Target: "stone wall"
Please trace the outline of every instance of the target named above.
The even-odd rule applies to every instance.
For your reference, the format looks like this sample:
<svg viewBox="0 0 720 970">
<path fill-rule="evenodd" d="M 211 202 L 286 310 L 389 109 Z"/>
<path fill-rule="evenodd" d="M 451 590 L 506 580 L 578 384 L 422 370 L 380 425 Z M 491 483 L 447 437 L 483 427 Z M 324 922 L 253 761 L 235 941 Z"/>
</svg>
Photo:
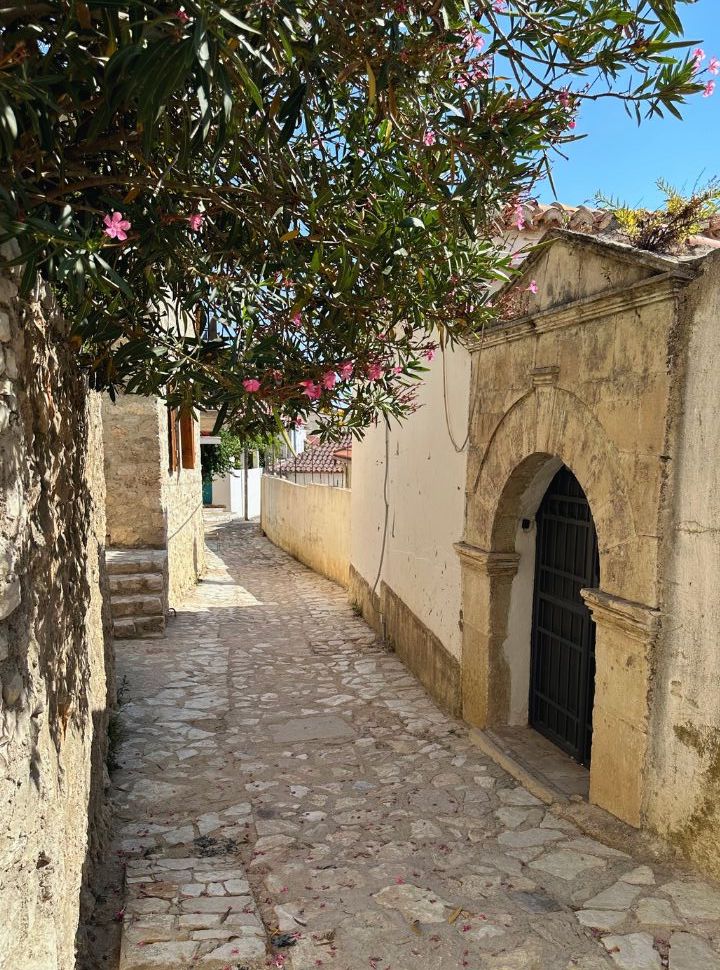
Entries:
<svg viewBox="0 0 720 970">
<path fill-rule="evenodd" d="M 657 649 L 646 813 L 650 825 L 673 842 L 699 866 L 720 876 L 720 657 L 720 455 L 720 324 L 720 254 L 705 258 L 699 278 L 688 286 L 682 305 L 674 357 L 677 374 L 670 441 L 671 475 L 668 484 L 667 520 L 664 524 L 662 624 Z"/>
<path fill-rule="evenodd" d="M 350 490 L 323 485 L 301 485 L 270 475 L 262 475 L 261 527 L 271 541 L 319 573 L 347 588 L 349 579 L 350 533 Z"/>
<path fill-rule="evenodd" d="M 34 302 L 24 309 L 18 304 L 10 277 L 0 276 L 0 679 L 3 688 L 0 706 L 0 900 L 0 963 L 14 970 L 73 970 L 82 885 L 95 857 L 104 828 L 103 796 L 108 697 L 113 693 L 108 615 L 103 594 L 105 529 L 103 459 L 99 398 L 89 393 L 64 340 L 63 326 L 47 303 Z"/>
<path fill-rule="evenodd" d="M 165 518 L 160 500 L 161 485 L 167 465 L 161 465 L 164 407 L 158 399 L 137 395 L 119 394 L 113 403 L 108 396 L 103 399 L 103 415 L 105 458 L 105 474 L 107 486 L 107 547 L 130 548 L 165 548 L 166 532 Z"/>
<path fill-rule="evenodd" d="M 195 584 L 204 571 L 204 538 L 199 433 L 197 421 L 194 425 L 194 468 L 180 467 L 171 472 L 169 468 L 168 409 L 160 398 L 120 394 L 114 404 L 108 399 L 103 402 L 103 420 L 105 443 L 105 473 L 107 492 L 108 547 L 166 549 L 168 556 L 168 605 L 177 607 L 188 589 Z"/>
<path fill-rule="evenodd" d="M 161 444 L 162 489 L 161 500 L 166 522 L 166 545 L 168 556 L 169 598 L 170 607 L 179 605 L 184 595 L 198 580 L 205 570 L 205 556 L 199 428 L 198 422 L 194 423 L 194 468 L 178 468 L 172 474 L 168 470 L 169 459 L 167 427 L 167 410 L 163 405 Z"/>
</svg>

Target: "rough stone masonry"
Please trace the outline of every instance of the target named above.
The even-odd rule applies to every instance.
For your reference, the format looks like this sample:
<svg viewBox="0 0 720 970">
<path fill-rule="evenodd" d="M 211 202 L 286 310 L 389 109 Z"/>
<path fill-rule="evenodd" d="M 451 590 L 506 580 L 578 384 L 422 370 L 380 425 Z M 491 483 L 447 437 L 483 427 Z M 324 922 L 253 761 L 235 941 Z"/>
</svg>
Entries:
<svg viewBox="0 0 720 970">
<path fill-rule="evenodd" d="M 110 663 L 107 616 L 103 607 L 104 480 L 99 401 L 75 366 L 62 321 L 40 290 L 28 304 L 20 303 L 13 275 L 0 275 L 0 687 L 0 968 L 11 970 L 73 970 L 82 886 L 103 832 L 104 747 L 106 742 Z"/>
</svg>

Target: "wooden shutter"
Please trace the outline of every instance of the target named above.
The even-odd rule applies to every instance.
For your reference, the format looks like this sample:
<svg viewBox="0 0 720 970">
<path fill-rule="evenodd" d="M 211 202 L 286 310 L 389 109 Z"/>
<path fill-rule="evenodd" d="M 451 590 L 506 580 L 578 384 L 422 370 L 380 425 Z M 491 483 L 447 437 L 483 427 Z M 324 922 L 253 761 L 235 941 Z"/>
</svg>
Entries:
<svg viewBox="0 0 720 970">
<path fill-rule="evenodd" d="M 180 415 L 180 436 L 182 463 L 183 468 L 191 469 L 195 468 L 195 447 L 194 424 L 192 413 L 189 411 L 183 411 Z"/>
</svg>

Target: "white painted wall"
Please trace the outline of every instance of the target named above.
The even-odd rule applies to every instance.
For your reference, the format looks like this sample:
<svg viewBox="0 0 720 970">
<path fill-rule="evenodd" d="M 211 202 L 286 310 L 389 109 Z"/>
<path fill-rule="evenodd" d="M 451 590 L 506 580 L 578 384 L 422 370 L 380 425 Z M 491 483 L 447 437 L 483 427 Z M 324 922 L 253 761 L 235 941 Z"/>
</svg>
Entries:
<svg viewBox="0 0 720 970">
<path fill-rule="evenodd" d="M 462 539 L 464 512 L 466 453 L 457 454 L 449 436 L 444 410 L 442 356 L 438 353 L 417 396 L 421 407 L 401 426 L 394 425 L 389 434 L 388 519 L 386 546 L 381 577 L 456 658 L 461 656 L 460 610 L 461 606 L 461 578 L 459 562 L 452 544 Z M 362 442 L 353 442 L 351 521 L 351 563 L 372 588 L 380 565 L 384 520 L 385 425 L 382 421 L 368 430 Z M 460 348 L 446 353 L 447 391 L 449 423 L 458 446 L 463 444 L 467 430 L 470 377 L 470 355 Z"/>
<path fill-rule="evenodd" d="M 213 479 L 213 492 L 212 497 L 213 505 L 221 505 L 234 514 L 243 515 L 245 510 L 244 501 L 244 491 L 245 473 L 241 468 L 230 472 L 226 476 Z M 261 496 L 261 486 L 262 468 L 257 468 L 248 469 L 248 518 L 256 518 L 260 516 Z"/>
</svg>

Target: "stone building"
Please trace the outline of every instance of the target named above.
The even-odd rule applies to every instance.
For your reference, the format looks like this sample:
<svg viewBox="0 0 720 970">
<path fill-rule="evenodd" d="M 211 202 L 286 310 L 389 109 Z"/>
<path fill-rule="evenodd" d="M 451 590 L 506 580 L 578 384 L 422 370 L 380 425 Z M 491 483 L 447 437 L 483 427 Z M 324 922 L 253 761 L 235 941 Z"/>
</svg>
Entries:
<svg viewBox="0 0 720 970">
<path fill-rule="evenodd" d="M 168 611 L 198 579 L 204 569 L 204 548 L 199 423 L 190 412 L 179 413 L 168 409 L 161 399 L 134 395 L 120 395 L 114 403 L 106 396 L 102 405 L 107 499 L 107 539 L 114 632 L 116 637 L 131 637 L 162 633 Z"/>
<path fill-rule="evenodd" d="M 377 481 L 384 473 L 377 440 L 355 447 L 351 594 L 436 696 L 471 723 L 483 728 L 530 725 L 589 770 L 589 799 L 633 825 L 658 831 L 705 869 L 720 874 L 717 767 L 720 749 L 719 656 L 720 609 L 713 591 L 720 585 L 719 397 L 715 367 L 720 355 L 720 256 L 711 241 L 682 258 L 655 256 L 594 234 L 554 230 L 524 266 L 522 277 L 501 295 L 506 316 L 471 349 L 466 453 L 454 448 L 447 476 L 415 477 L 405 471 L 391 447 L 390 475 L 409 502 L 390 506 L 386 558 L 404 558 L 409 575 L 428 559 L 447 591 L 445 609 L 437 595 L 422 602 L 422 592 L 392 589 L 387 572 L 372 595 L 383 509 Z M 430 460 L 447 428 L 419 413 L 409 427 L 414 450 Z M 416 549 L 405 541 L 394 554 L 393 537 L 419 507 L 425 510 Z M 426 531 L 446 527 L 435 549 L 427 549 Z M 459 495 L 453 466 L 464 466 L 465 484 Z M 374 495 L 375 511 L 369 513 L 367 495 Z"/>
<path fill-rule="evenodd" d="M 99 395 L 87 391 L 87 382 L 75 364 L 63 323 L 41 290 L 26 307 L 18 303 L 14 274 L 0 275 L 0 688 L 0 900 L 0 965 L 18 970 L 73 970 L 82 886 L 95 860 L 105 827 L 104 788 L 108 711 L 115 694 L 104 566 L 105 525 L 102 427 Z"/>
</svg>

